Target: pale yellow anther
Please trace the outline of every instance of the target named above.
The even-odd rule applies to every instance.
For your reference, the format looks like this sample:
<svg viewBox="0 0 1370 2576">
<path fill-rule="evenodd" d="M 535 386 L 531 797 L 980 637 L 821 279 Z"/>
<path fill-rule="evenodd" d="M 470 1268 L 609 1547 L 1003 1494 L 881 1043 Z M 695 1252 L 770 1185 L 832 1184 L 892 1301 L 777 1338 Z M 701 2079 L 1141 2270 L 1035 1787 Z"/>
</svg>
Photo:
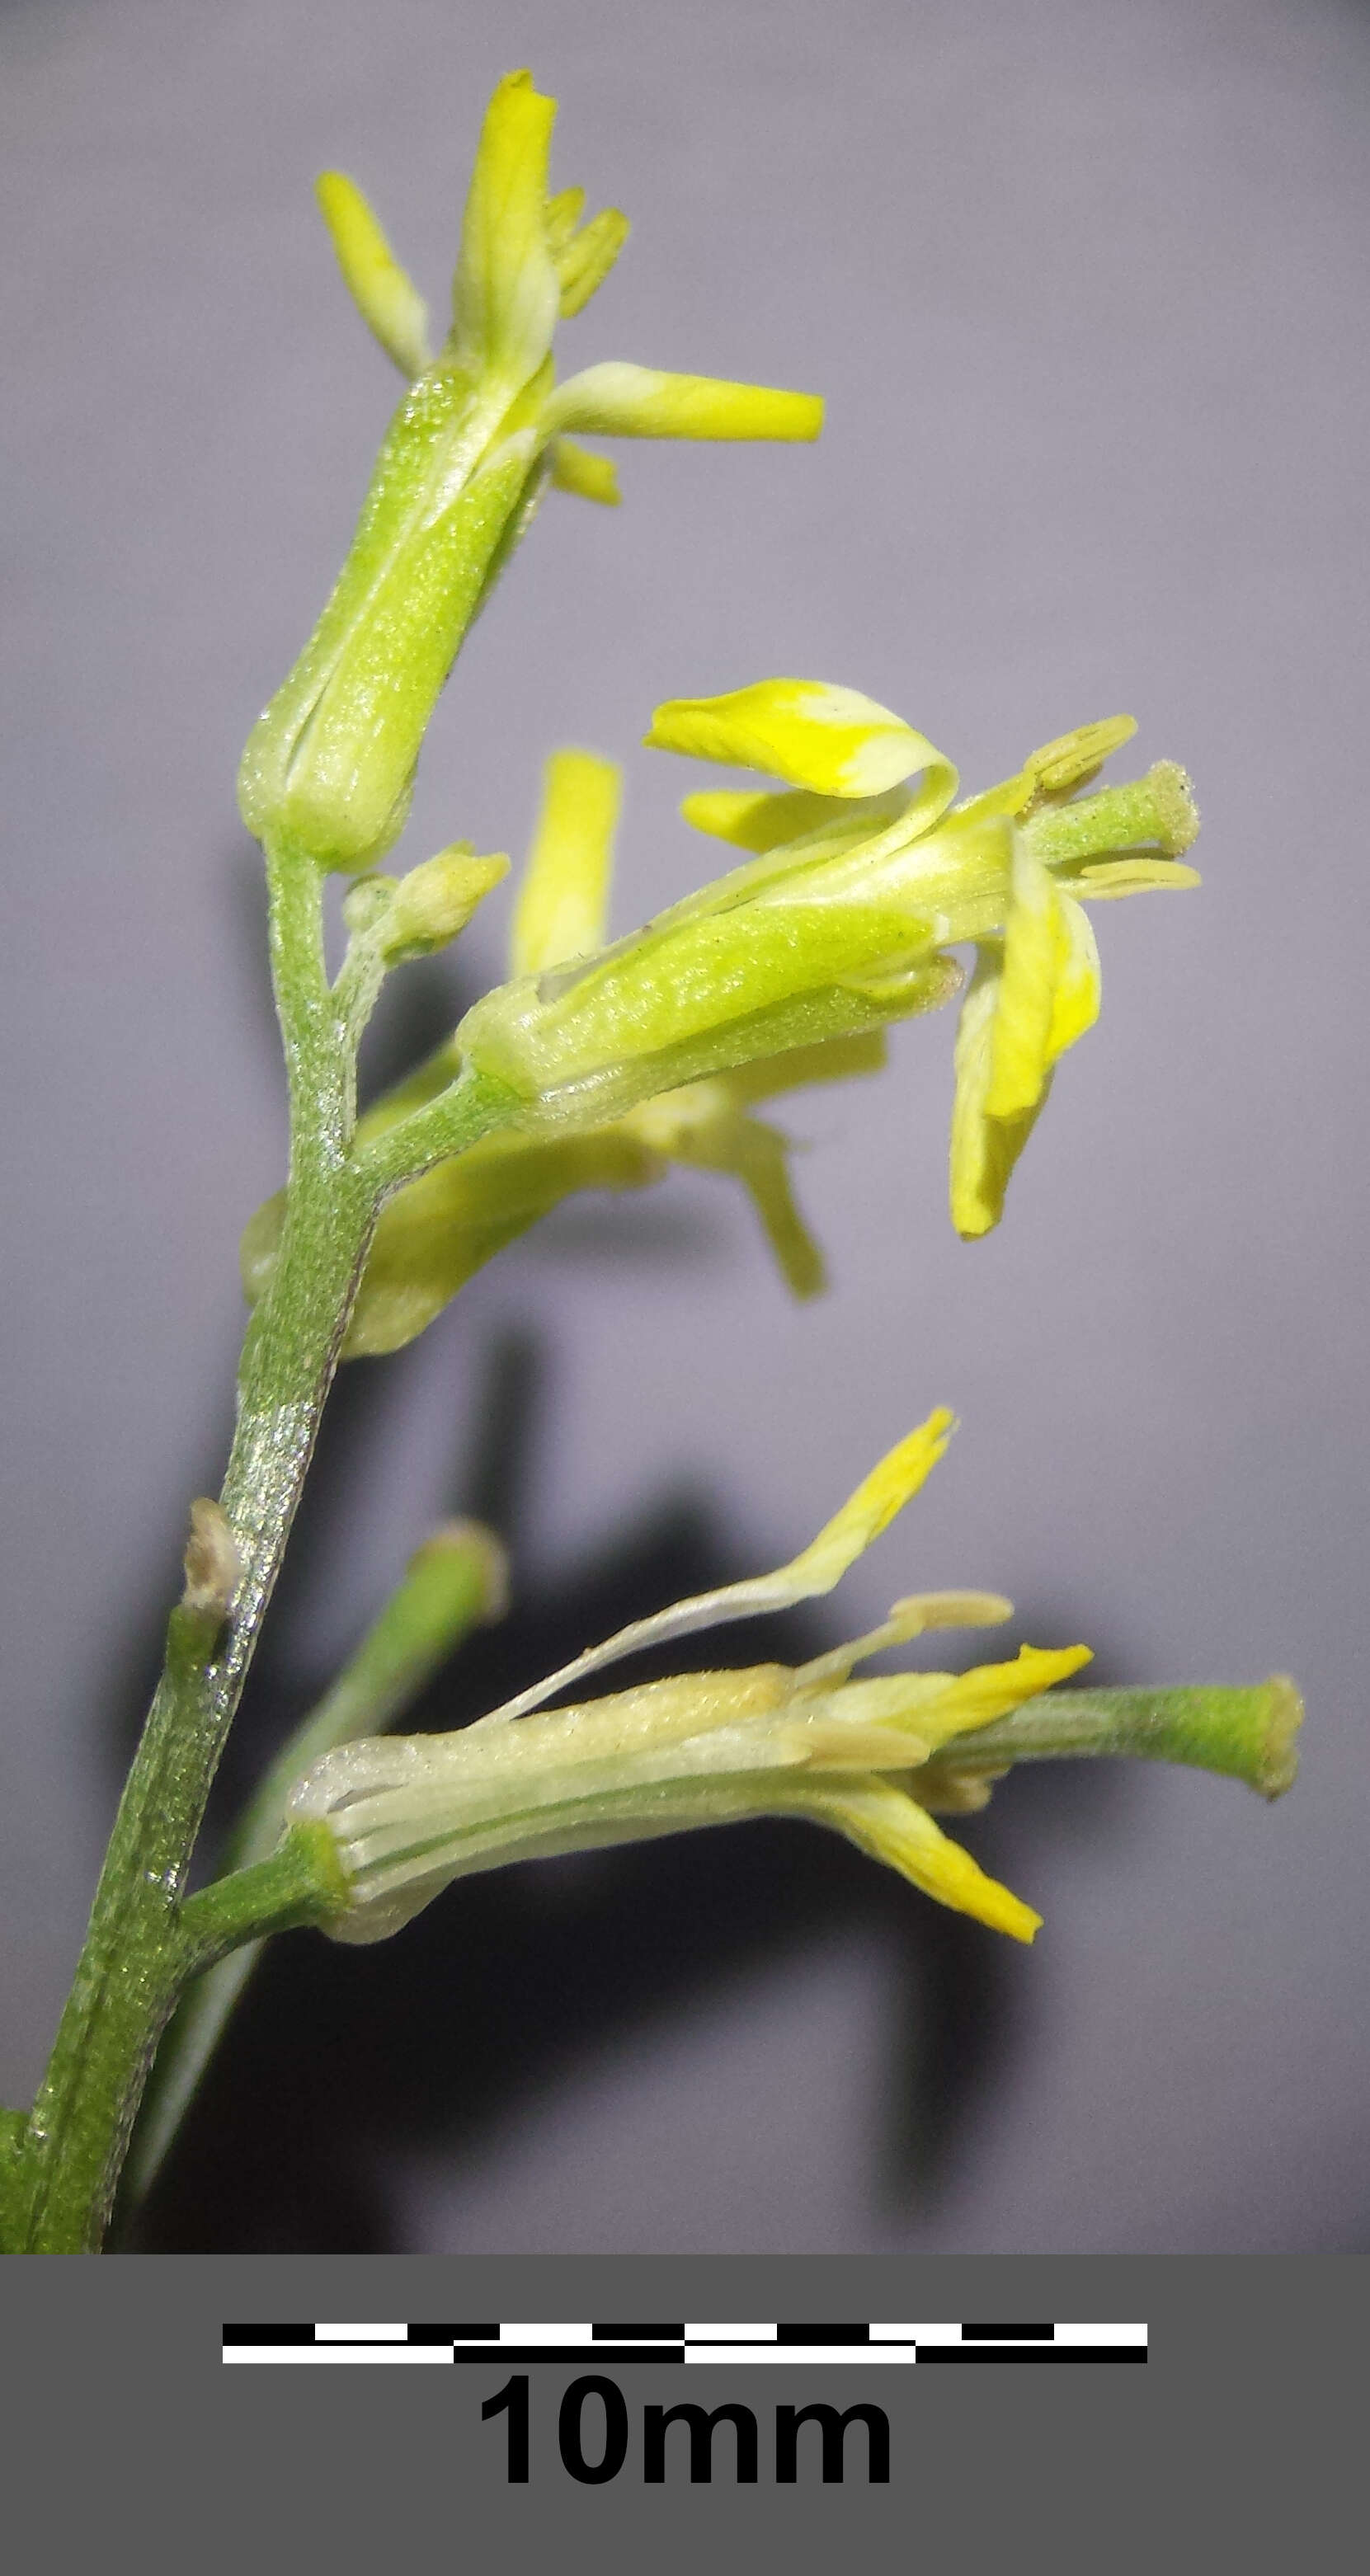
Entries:
<svg viewBox="0 0 1370 2576">
<path fill-rule="evenodd" d="M 621 795 L 621 774 L 617 765 L 585 750 L 565 749 L 554 753 L 546 763 L 542 806 L 515 911 L 511 943 L 511 964 L 514 975 L 538 974 L 603 945 L 615 832 Z"/>
<path fill-rule="evenodd" d="M 646 741 L 652 747 L 767 772 L 826 797 L 849 798 L 879 795 L 922 769 L 945 790 L 946 804 L 956 792 L 956 772 L 928 740 L 887 709 L 856 691 L 808 681 L 777 677 L 715 698 L 670 701 L 656 709 Z"/>
<path fill-rule="evenodd" d="M 1111 753 L 1132 738 L 1137 729 L 1135 719 L 1125 716 L 1096 721 L 1076 728 L 1032 753 L 1025 769 L 1037 795 L 1054 796 L 1068 793 L 1092 779 Z"/>
<path fill-rule="evenodd" d="M 1001 1623 L 1012 1615 L 1012 1603 L 1003 1596 L 987 1592 L 963 1591 L 908 1596 L 894 1603 L 886 1620 L 873 1630 L 810 1661 L 795 1672 L 796 1687 L 805 1692 L 831 1688 L 845 1681 L 855 1665 L 883 1651 L 936 1631 Z"/>
<path fill-rule="evenodd" d="M 1074 875 L 1062 879 L 1080 902 L 1116 899 L 1148 890 L 1182 890 L 1200 887 L 1202 880 L 1197 870 L 1172 860 L 1157 860 L 1140 853 L 1132 857 L 1086 864 Z"/>
<path fill-rule="evenodd" d="M 628 218 L 617 208 L 605 208 L 554 250 L 560 290 L 560 312 L 563 319 L 573 318 L 589 302 L 611 270 L 627 240 L 630 228 Z"/>
<path fill-rule="evenodd" d="M 345 282 L 360 313 L 382 348 L 407 377 L 417 377 L 429 363 L 428 316 L 425 302 L 392 251 L 386 235 L 362 190 L 344 172 L 329 170 L 316 180 L 316 195 Z"/>
<path fill-rule="evenodd" d="M 581 187 L 572 187 L 555 193 L 547 199 L 545 210 L 545 226 L 549 246 L 555 257 L 565 250 L 582 218 L 586 200 L 586 190 Z"/>
</svg>

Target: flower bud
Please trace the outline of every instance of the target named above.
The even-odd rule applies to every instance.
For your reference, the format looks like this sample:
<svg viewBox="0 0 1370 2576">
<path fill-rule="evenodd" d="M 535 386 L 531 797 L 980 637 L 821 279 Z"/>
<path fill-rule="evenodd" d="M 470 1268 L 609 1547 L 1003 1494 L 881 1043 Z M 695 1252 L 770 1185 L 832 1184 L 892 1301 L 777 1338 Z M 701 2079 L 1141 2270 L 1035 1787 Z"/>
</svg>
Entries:
<svg viewBox="0 0 1370 2576">
<path fill-rule="evenodd" d="M 477 857 L 466 844 L 456 844 L 415 868 L 399 881 L 370 933 L 387 967 L 439 950 L 462 931 L 488 893 L 508 875 L 510 863 L 505 854 Z"/>
</svg>

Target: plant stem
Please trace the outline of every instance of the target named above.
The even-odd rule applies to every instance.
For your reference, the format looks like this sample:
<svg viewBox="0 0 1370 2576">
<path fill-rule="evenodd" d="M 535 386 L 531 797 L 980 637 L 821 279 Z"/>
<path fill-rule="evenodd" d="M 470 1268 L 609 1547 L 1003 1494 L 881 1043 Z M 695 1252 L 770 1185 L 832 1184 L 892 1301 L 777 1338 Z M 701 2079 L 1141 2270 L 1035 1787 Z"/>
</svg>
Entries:
<svg viewBox="0 0 1370 2576">
<path fill-rule="evenodd" d="M 400 1175 L 375 1175 L 352 1154 L 356 1062 L 325 974 L 320 872 L 288 850 L 267 848 L 272 971 L 284 1043 L 290 1106 L 290 1164 L 285 1221 L 276 1273 L 248 1328 L 240 1369 L 237 1426 L 220 1500 L 243 1567 L 229 1622 L 217 1642 L 184 1609 L 172 1613 L 163 1672 L 119 1806 L 77 1972 L 25 2138 L 28 2251 L 96 2251 L 103 2238 L 133 2121 L 160 2034 L 195 1963 L 182 1933 L 181 1905 L 204 1809 L 280 1567 L 380 1204 Z M 467 1084 L 448 1150 L 459 1151 L 501 1118 L 479 1082 Z"/>
<path fill-rule="evenodd" d="M 249 1331 L 242 1378 L 239 1423 L 221 1500 L 244 1560 L 242 1586 L 221 1650 L 206 1661 L 179 1611 L 170 1622 L 166 1662 L 116 1819 L 80 1964 L 29 2128 L 37 2171 L 29 2237 L 33 2251 L 94 2250 L 102 2238 L 142 2084 L 185 1973 L 178 1933 L 178 1909 L 205 1806 L 293 1520 L 370 1227 L 369 1210 L 343 1190 L 320 1195 L 306 1185 L 290 1211 L 277 1281 Z"/>
<path fill-rule="evenodd" d="M 504 1578 L 502 1553 L 488 1532 L 472 1523 L 449 1523 L 418 1551 L 401 1582 L 326 1695 L 288 1739 L 259 1784 L 222 1857 L 220 1878 L 185 1904 L 183 1925 L 207 1918 L 212 1900 L 241 1889 L 246 1874 L 276 1858 L 288 1794 L 295 1781 L 322 1753 L 354 1736 L 384 1730 L 416 1698 L 430 1677 L 476 1623 L 499 1612 Z M 157 2058 L 127 2166 L 125 2188 L 137 2200 L 147 2193 L 261 1952 L 264 1935 L 238 1933 L 215 1964 L 209 1958 L 176 2009 Z"/>
</svg>

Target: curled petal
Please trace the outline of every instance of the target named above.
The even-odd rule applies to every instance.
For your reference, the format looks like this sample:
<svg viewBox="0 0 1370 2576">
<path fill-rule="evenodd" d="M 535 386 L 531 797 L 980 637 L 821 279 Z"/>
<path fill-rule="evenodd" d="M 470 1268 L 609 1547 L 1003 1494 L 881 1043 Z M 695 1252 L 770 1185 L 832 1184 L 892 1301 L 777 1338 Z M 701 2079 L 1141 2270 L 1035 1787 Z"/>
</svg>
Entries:
<svg viewBox="0 0 1370 2576">
<path fill-rule="evenodd" d="M 922 769 L 946 807 L 956 793 L 957 773 L 927 739 L 881 705 L 858 692 L 821 683 L 783 678 L 763 681 L 719 697 L 668 702 L 655 710 L 647 744 L 694 757 L 767 771 L 820 796 L 842 799 L 879 795 Z"/>
<path fill-rule="evenodd" d="M 323 172 L 316 182 L 316 195 L 345 282 L 360 313 L 382 348 L 408 378 L 419 376 L 429 363 L 427 306 L 410 278 L 395 258 L 382 227 L 361 189 L 341 171 Z"/>
<path fill-rule="evenodd" d="M 938 818 L 946 807 L 944 766 L 937 765 L 917 792 L 901 784 L 882 795 L 855 799 L 801 789 L 778 791 L 697 791 L 680 800 L 680 814 L 694 829 L 760 856 L 821 839 L 822 854 L 829 857 L 873 839 L 898 822 L 909 839 Z"/>
<path fill-rule="evenodd" d="M 700 791 L 683 798 L 680 809 L 683 819 L 703 833 L 758 855 L 786 846 L 811 832 L 849 820 L 854 834 L 861 837 L 871 827 L 864 812 L 856 817 L 849 801 L 800 789 L 778 793 L 766 791 Z"/>
<path fill-rule="evenodd" d="M 547 401 L 546 416 L 551 429 L 636 437 L 807 442 L 817 438 L 823 423 L 822 399 L 804 393 L 648 369 L 625 362 L 605 362 L 566 380 Z"/>
</svg>

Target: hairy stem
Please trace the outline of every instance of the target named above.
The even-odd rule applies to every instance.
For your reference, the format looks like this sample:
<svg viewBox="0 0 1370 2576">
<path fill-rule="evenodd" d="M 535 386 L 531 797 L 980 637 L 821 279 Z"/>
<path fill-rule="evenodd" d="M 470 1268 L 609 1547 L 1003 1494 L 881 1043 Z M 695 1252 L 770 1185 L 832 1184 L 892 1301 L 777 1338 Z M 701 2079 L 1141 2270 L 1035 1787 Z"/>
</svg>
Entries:
<svg viewBox="0 0 1370 2576">
<path fill-rule="evenodd" d="M 275 1861 L 290 1787 L 319 1755 L 356 1735 L 383 1730 L 413 1702 L 432 1674 L 476 1623 L 498 1613 L 503 1597 L 503 1556 L 488 1532 L 471 1523 L 450 1523 L 419 1550 L 402 1581 L 324 1698 L 283 1746 L 253 1795 L 223 1855 L 219 1880 L 185 1903 L 184 1928 L 211 1920 L 216 1902 L 228 1909 L 248 1874 Z M 157 2060 L 129 2159 L 125 2188 L 140 2199 L 151 2185 L 262 1950 L 265 1932 L 286 1927 L 272 1922 L 249 1936 L 238 1929 L 216 1963 L 208 1957 L 175 2011 Z"/>
<path fill-rule="evenodd" d="M 222 1636 L 206 1643 L 202 1625 L 183 1610 L 172 1613 L 163 1672 L 121 1800 L 74 1982 L 25 2138 L 23 2242 L 30 2251 L 95 2251 L 103 2239 L 130 2131 L 159 2037 L 196 1962 L 183 1934 L 182 1898 L 206 1803 L 284 1554 L 374 1224 L 391 1177 L 366 1171 L 352 1152 L 356 1062 L 325 974 L 320 874 L 288 849 L 268 849 L 272 970 L 284 1042 L 291 1117 L 290 1167 L 285 1222 L 276 1274 L 248 1329 L 239 1374 L 238 1421 L 220 1501 L 241 1557 L 241 1580 Z M 453 1151 L 474 1140 L 491 1122 L 491 1105 L 475 1083 L 465 1093 Z"/>
</svg>

